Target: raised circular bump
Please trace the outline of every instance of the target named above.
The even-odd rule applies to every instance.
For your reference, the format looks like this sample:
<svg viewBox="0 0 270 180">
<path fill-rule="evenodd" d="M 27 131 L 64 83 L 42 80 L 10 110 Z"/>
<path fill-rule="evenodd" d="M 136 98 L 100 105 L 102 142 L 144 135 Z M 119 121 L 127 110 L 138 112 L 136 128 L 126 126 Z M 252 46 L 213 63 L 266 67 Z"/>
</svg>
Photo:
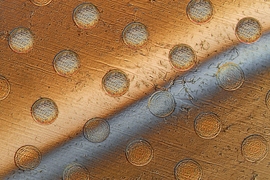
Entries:
<svg viewBox="0 0 270 180">
<path fill-rule="evenodd" d="M 198 24 L 202 24 L 207 22 L 210 21 L 213 15 L 213 6 L 210 0 L 191 0 L 187 6 L 186 11 L 188 18 L 194 23 Z"/>
<path fill-rule="evenodd" d="M 235 31 L 237 37 L 240 42 L 248 44 L 253 43 L 259 39 L 261 37 L 262 33 L 262 27 L 258 20 L 254 18 L 250 17 L 246 17 L 244 18 L 243 18 L 237 23 Z"/>
<path fill-rule="evenodd" d="M 19 27 L 14 29 L 13 29 L 11 33 L 10 32 L 9 41 L 9 45 L 12 50 L 17 53 L 26 53 L 33 49 L 34 39 L 32 32 L 27 28 L 23 27 Z"/>
<path fill-rule="evenodd" d="M 203 172 L 202 168 L 199 163 L 194 160 L 190 159 L 183 159 L 185 160 L 181 160 L 176 166 L 174 171 L 175 177 L 178 180 L 201 180 Z"/>
<path fill-rule="evenodd" d="M 54 68 L 57 73 L 62 76 L 69 76 L 73 74 L 78 71 L 78 70 L 80 66 L 80 62 L 78 54 L 73 51 L 69 50 L 61 50 L 55 57 L 53 63 Z"/>
<path fill-rule="evenodd" d="M 195 65 L 196 61 L 196 55 L 194 51 L 189 45 L 184 44 L 180 44 L 175 46 L 170 50 L 169 57 L 170 62 L 173 67 L 180 71 L 186 71 L 190 69 Z"/>
<path fill-rule="evenodd" d="M 36 168 L 40 164 L 42 157 L 41 153 L 37 147 L 30 145 L 26 145 L 21 147 L 16 151 L 14 158 L 15 164 L 19 169 L 24 170 L 32 170 Z"/>
<path fill-rule="evenodd" d="M 124 95 L 128 90 L 129 88 L 129 79 L 128 79 L 126 74 L 122 71 L 117 69 L 113 69 L 106 73 L 102 79 L 102 86 L 103 88 L 110 96 L 117 97 Z"/>
<path fill-rule="evenodd" d="M 124 28 L 122 35 L 123 40 L 126 45 L 130 47 L 134 47 L 135 48 L 143 46 L 147 41 L 149 36 L 149 34 L 145 25 L 139 22 L 133 22 L 129 24 Z"/>
<path fill-rule="evenodd" d="M 153 149 L 151 145 L 148 141 L 141 139 L 137 140 L 135 140 L 128 144 L 128 145 L 126 148 L 126 157 L 129 162 L 133 165 L 138 166 L 144 166 L 146 165 L 152 160 L 153 156 Z"/>
<path fill-rule="evenodd" d="M 221 123 L 219 118 L 215 113 L 209 112 L 203 112 L 205 113 L 201 113 L 195 118 L 194 125 L 195 131 L 198 136 L 205 139 L 212 139 L 216 137 L 220 133 L 221 129 Z"/>
<path fill-rule="evenodd" d="M 217 81 L 220 87 L 228 91 L 232 91 L 236 90 L 241 87 L 244 82 L 245 78 L 244 77 L 244 72 L 237 64 L 229 62 L 224 64 L 220 67 L 219 68 L 217 74 Z"/>
<path fill-rule="evenodd" d="M 148 102 L 148 107 L 151 113 L 154 115 L 158 117 L 166 117 L 173 113 L 174 110 L 176 105 L 175 102 L 174 98 L 170 92 L 166 91 L 158 91 L 154 93 L 153 93 L 149 99 Z"/>
<path fill-rule="evenodd" d="M 4 76 L 0 75 L 0 100 L 3 100 L 7 98 L 10 92 L 10 84 L 9 82 Z"/>
<path fill-rule="evenodd" d="M 55 121 L 58 116 L 58 108 L 56 104 L 52 99 L 48 98 L 41 98 L 34 102 L 33 106 L 32 104 L 31 113 L 34 120 L 40 124 L 50 124 Z"/>
<path fill-rule="evenodd" d="M 110 128 L 109 124 L 105 119 L 99 118 L 93 118 L 89 120 L 85 123 L 83 130 L 84 136 L 88 141 L 95 143 L 99 143 L 102 142 L 108 137 L 110 132 Z"/>
<path fill-rule="evenodd" d="M 100 18 L 100 14 L 96 6 L 91 3 L 82 3 L 75 8 L 73 12 L 73 19 L 75 23 L 79 28 L 84 29 L 90 29 L 96 26 Z"/>
<path fill-rule="evenodd" d="M 268 152 L 268 143 L 266 139 L 263 136 L 255 134 L 247 137 L 243 140 L 241 148 L 242 154 L 245 158 L 247 160 L 251 162 L 255 162 L 263 160 L 266 156 Z"/>
<path fill-rule="evenodd" d="M 34 5 L 39 6 L 45 6 L 49 4 L 49 2 L 50 4 L 52 0 L 30 0 Z"/>
<path fill-rule="evenodd" d="M 88 180 L 90 179 L 90 175 L 88 169 L 82 165 L 77 163 L 73 163 L 71 164 L 70 164 L 64 169 L 63 174 L 63 180 Z"/>
</svg>

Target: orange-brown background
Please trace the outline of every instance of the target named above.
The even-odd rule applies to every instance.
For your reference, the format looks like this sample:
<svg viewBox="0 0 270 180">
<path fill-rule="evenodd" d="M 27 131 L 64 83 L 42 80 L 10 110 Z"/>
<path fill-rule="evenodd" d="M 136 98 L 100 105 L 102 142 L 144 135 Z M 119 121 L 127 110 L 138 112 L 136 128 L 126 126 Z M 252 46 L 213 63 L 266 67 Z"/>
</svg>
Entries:
<svg viewBox="0 0 270 180">
<path fill-rule="evenodd" d="M 186 43 L 195 49 L 198 59 L 198 63 L 202 63 L 210 57 L 223 51 L 230 47 L 239 43 L 235 36 L 234 29 L 238 21 L 243 17 L 250 16 L 258 19 L 262 26 L 264 34 L 270 27 L 270 3 L 263 0 L 233 0 L 223 1 L 213 0 L 214 10 L 213 20 L 204 25 L 197 25 L 190 22 L 186 16 L 185 9 L 189 1 L 157 0 L 153 1 L 143 0 L 104 1 L 92 0 L 101 13 L 101 19 L 96 27 L 90 30 L 81 30 L 77 28 L 72 20 L 72 10 L 83 1 L 52 1 L 48 6 L 38 7 L 26 0 L 11 1 L 1 0 L 0 7 L 0 74 L 6 77 L 11 85 L 11 91 L 8 97 L 0 103 L 0 124 L 1 148 L 0 177 L 16 168 L 13 161 L 15 151 L 22 145 L 30 144 L 35 146 L 45 153 L 60 145 L 80 132 L 85 122 L 89 119 L 95 117 L 108 117 L 153 91 L 156 86 L 161 86 L 173 79 L 181 73 L 174 70 L 168 61 L 168 52 L 175 45 L 179 43 Z M 101 79 L 106 72 L 114 68 L 118 68 L 126 72 L 131 81 L 130 89 L 123 97 L 117 98 L 110 97 L 102 90 Z M 79 54 L 81 62 L 81 68 L 77 74 L 69 78 L 60 77 L 53 69 L 52 62 L 55 55 L 63 49 L 71 49 Z M 40 97 L 49 97 L 55 101 L 59 109 L 59 117 L 53 124 L 44 126 L 36 123 L 31 117 L 30 110 L 33 103 Z M 136 50 L 126 47 L 121 40 L 121 34 L 124 27 L 132 21 L 139 21 L 147 26 L 150 36 L 147 45 L 140 49 Z M 20 26 L 29 27 L 34 34 L 35 42 L 33 50 L 26 54 L 17 54 L 11 51 L 8 45 L 8 33 L 13 29 Z M 156 166 L 166 166 L 160 158 L 169 145 L 161 143 L 157 152 Z M 230 139 L 217 140 L 211 142 L 224 143 L 231 143 Z M 169 136 L 165 128 L 174 128 L 164 126 L 160 131 L 164 133 L 164 137 Z M 221 167 L 233 158 L 225 159 L 219 163 Z M 175 139 L 170 142 L 171 146 L 177 143 L 177 134 L 174 134 Z M 201 148 L 204 148 L 199 138 L 195 138 Z M 242 135 L 237 141 L 238 145 L 246 135 Z M 153 133 L 150 137 L 157 140 L 158 136 Z M 265 92 L 258 92 L 258 96 L 263 97 Z M 231 151 L 227 156 L 232 157 L 235 152 Z M 262 80 L 261 86 L 269 80 Z M 236 98 L 246 91 L 240 91 Z M 258 119 L 262 124 L 266 120 Z M 197 153 L 190 150 L 191 154 Z M 211 148 L 208 144 L 205 148 Z M 208 174 L 214 173 L 210 170 Z M 251 83 L 251 88 L 255 84 Z"/>
</svg>

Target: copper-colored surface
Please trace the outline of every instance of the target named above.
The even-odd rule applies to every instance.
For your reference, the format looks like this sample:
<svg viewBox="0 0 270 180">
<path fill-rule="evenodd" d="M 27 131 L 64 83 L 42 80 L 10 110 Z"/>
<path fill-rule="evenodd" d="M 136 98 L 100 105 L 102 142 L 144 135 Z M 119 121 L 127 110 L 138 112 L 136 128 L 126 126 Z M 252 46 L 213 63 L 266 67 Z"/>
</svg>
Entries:
<svg viewBox="0 0 270 180">
<path fill-rule="evenodd" d="M 82 133 L 83 125 L 91 118 L 98 117 L 110 119 L 116 114 L 123 112 L 127 107 L 165 85 L 178 76 L 186 76 L 185 72 L 181 72 L 172 67 L 169 61 L 169 52 L 176 45 L 182 43 L 186 44 L 193 48 L 197 57 L 197 64 L 189 72 L 194 73 L 194 79 L 199 78 L 195 75 L 202 66 L 212 58 L 235 46 L 240 44 L 235 32 L 236 25 L 243 17 L 252 17 L 258 20 L 262 28 L 262 35 L 268 34 L 270 26 L 270 3 L 265 0 L 241 0 L 211 1 L 214 8 L 213 15 L 210 21 L 201 25 L 191 22 L 186 13 L 186 8 L 190 0 L 179 1 L 163 0 L 117 0 L 107 1 L 91 0 L 100 13 L 99 22 L 89 29 L 79 28 L 73 20 L 74 9 L 85 1 L 52 1 L 44 6 L 36 5 L 29 0 L 19 0 L 15 1 L 1 0 L 0 5 L 0 75 L 5 77 L 10 85 L 10 91 L 7 97 L 0 101 L 0 123 L 1 147 L 0 178 L 13 178 L 12 174 L 17 172 L 17 168 L 14 162 L 14 154 L 21 147 L 25 145 L 32 145 L 36 147 L 45 155 L 50 155 L 58 151 L 63 145 Z M 265 180 L 270 179 L 269 167 L 270 157 L 266 157 L 257 163 L 247 162 L 241 153 L 242 141 L 251 134 L 261 134 L 269 144 L 270 112 L 264 103 L 270 81 L 269 65 L 263 56 L 261 63 L 265 63 L 261 71 L 253 71 L 252 67 L 246 68 L 249 73 L 241 87 L 234 91 L 225 91 L 221 89 L 216 92 L 211 92 L 209 97 L 203 97 L 195 102 L 193 107 L 179 105 L 173 114 L 166 118 L 151 121 L 144 125 L 145 131 L 133 132 L 131 126 L 124 130 L 120 129 L 128 119 L 122 118 L 118 128 L 111 129 L 126 138 L 138 138 L 142 137 L 150 143 L 154 151 L 153 159 L 145 166 L 137 167 L 129 163 L 125 156 L 126 140 L 119 142 L 113 142 L 115 146 L 111 147 L 100 156 L 92 155 L 93 161 L 85 163 L 92 179 L 175 179 L 174 168 L 180 160 L 188 158 L 195 159 L 203 169 L 202 179 L 250 179 L 254 177 Z M 222 125 L 222 129 L 219 135 L 213 139 L 203 139 L 196 135 L 194 128 L 194 120 L 200 112 L 213 112 L 219 115 Z M 31 116 L 31 107 L 36 100 L 43 97 L 47 97 L 53 100 L 57 105 L 59 112 L 57 119 L 51 124 L 43 125 L 36 123 Z M 119 69 L 125 72 L 130 82 L 128 90 L 124 95 L 117 97 L 110 96 L 103 90 L 102 79 L 106 73 L 113 69 Z M 54 69 L 53 62 L 55 55 L 65 49 L 72 50 L 80 56 L 80 67 L 77 73 L 69 77 L 60 76 Z M 15 53 L 9 45 L 10 32 L 17 27 L 24 27 L 30 29 L 34 38 L 33 48 L 28 53 Z M 124 29 L 130 22 L 140 22 L 146 26 L 149 36 L 146 43 L 138 48 L 129 47 L 123 42 L 122 35 Z M 185 88 L 188 83 L 183 80 L 183 91 L 179 88 L 179 93 L 188 94 L 186 99 L 191 100 L 190 93 L 205 91 L 205 89 L 191 89 L 193 83 L 189 83 L 190 89 Z M 0 95 L 4 94 L 5 88 L 1 82 Z M 259 56 L 254 49 L 242 53 L 250 53 Z M 63 174 L 50 174 L 54 177 L 63 178 Z M 247 59 L 242 59 L 239 64 L 243 65 Z M 40 174 L 49 173 L 44 169 Z M 254 68 L 258 64 L 255 59 Z M 208 83 L 207 79 L 201 85 Z M 32 173 L 19 171 L 19 173 Z"/>
</svg>

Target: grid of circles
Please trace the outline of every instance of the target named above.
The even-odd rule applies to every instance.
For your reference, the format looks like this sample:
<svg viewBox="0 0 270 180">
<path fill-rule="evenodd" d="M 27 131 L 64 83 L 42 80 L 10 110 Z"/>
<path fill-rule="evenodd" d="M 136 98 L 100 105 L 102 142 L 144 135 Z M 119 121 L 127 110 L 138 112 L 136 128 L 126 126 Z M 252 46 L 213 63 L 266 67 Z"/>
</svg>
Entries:
<svg viewBox="0 0 270 180">
<path fill-rule="evenodd" d="M 136 166 L 143 166 L 148 164 L 151 160 L 153 156 L 153 149 L 150 143 L 142 139 L 134 141 L 127 145 L 126 152 L 127 161 Z M 75 8 L 72 16 L 74 22 L 78 28 L 85 29 L 90 29 L 96 26 L 100 19 L 100 15 L 97 7 L 91 3 L 82 3 Z M 261 135 L 251 135 L 243 140 L 242 147 L 242 154 L 248 161 L 255 162 L 263 159 L 267 155 L 268 149 L 267 141 Z M 31 30 L 25 27 L 16 27 L 11 31 L 8 42 L 11 50 L 17 53 L 28 53 L 33 49 L 34 43 L 34 36 Z M 239 66 L 234 64 L 229 67 L 221 67 L 217 73 L 217 83 L 225 90 L 232 91 L 238 89 L 244 82 L 244 76 L 243 72 Z M 156 92 L 150 97 L 148 107 L 152 114 L 158 117 L 166 117 L 173 113 L 175 106 L 175 102 L 172 95 L 166 91 Z M 44 98 L 36 101 L 33 105 L 31 110 L 34 120 L 46 124 L 52 123 L 58 117 L 58 108 L 54 101 L 48 98 Z M 258 40 L 261 35 L 262 28 L 258 20 L 247 17 L 240 20 L 237 25 L 235 31 L 237 37 L 241 42 L 249 44 Z M 199 1 L 191 0 L 187 6 L 186 12 L 188 17 L 193 23 L 202 24 L 211 20 L 213 15 L 213 5 L 210 0 L 203 0 Z M 19 148 L 16 152 L 14 157 L 15 163 L 21 170 L 30 170 L 36 168 L 39 164 L 41 160 L 41 152 L 34 146 L 26 145 Z M 105 120 L 101 118 L 93 118 L 86 122 L 84 128 L 84 135 L 87 140 L 93 143 L 99 143 L 104 141 L 109 135 L 110 130 L 109 123 Z M 134 46 L 141 47 L 148 39 L 149 34 L 146 26 L 139 22 L 134 22 L 127 25 L 124 29 L 122 33 L 123 42 L 130 47 Z M 193 159 L 186 159 L 180 161 L 175 167 L 175 179 L 181 179 L 187 177 L 193 177 L 200 180 L 203 173 L 201 165 Z M 70 54 L 61 59 L 59 64 L 56 63 L 59 58 L 57 53 L 53 62 L 54 68 L 59 75 L 69 75 L 78 70 L 80 64 L 78 56 L 75 52 L 71 51 L 71 56 Z M 216 137 L 221 129 L 219 119 L 215 121 L 207 119 L 203 121 L 198 122 L 198 116 L 194 122 L 195 130 L 199 136 L 206 139 L 210 139 Z M 67 166 L 63 173 L 63 179 L 70 179 L 73 177 L 83 179 L 89 179 L 90 177 L 87 168 L 80 164 L 73 163 Z M 10 91 L 10 83 L 2 74 L 0 77 L 0 100 L 6 99 Z M 119 82 L 130 81 L 124 76 L 119 75 L 114 77 L 114 81 L 110 81 L 109 85 L 114 86 L 113 90 L 118 91 Z M 45 6 L 51 3 L 51 0 L 30 0 L 35 6 Z M 205 130 L 210 129 L 216 129 L 210 138 L 201 134 Z M 186 51 L 179 51 L 177 57 L 187 57 Z M 266 105 L 269 109 L 269 93 L 267 93 L 265 100 Z M 150 104 L 153 100 L 162 107 L 154 107 Z M 129 86 L 126 84 L 124 92 L 119 94 L 119 96 L 124 95 Z M 193 65 L 185 65 L 189 67 L 183 70 L 189 70 Z M 236 77 L 237 82 L 231 82 L 232 79 Z M 200 133 L 197 127 L 199 122 L 200 124 Z M 177 63 L 184 65 L 185 61 Z M 194 58 L 196 57 L 195 53 L 192 51 Z M 172 52 L 176 46 L 174 46 L 171 51 Z M 167 110 L 163 111 L 165 106 Z"/>
</svg>

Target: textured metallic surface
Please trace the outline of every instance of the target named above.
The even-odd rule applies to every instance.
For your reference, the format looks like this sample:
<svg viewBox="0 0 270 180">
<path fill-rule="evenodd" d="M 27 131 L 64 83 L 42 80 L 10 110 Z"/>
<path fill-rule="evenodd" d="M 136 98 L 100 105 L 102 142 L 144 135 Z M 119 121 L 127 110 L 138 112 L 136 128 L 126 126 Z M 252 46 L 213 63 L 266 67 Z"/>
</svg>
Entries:
<svg viewBox="0 0 270 180">
<path fill-rule="evenodd" d="M 254 163 L 247 160 L 242 151 L 242 142 L 249 136 L 259 134 L 269 143 L 270 127 L 269 121 L 270 113 L 267 106 L 270 78 L 270 55 L 269 36 L 270 6 L 269 1 L 259 0 L 252 1 L 246 0 L 211 1 L 214 7 L 213 17 L 207 23 L 200 25 L 189 21 L 186 10 L 189 1 L 130 0 L 116 1 L 91 1 L 100 11 L 100 19 L 94 27 L 88 30 L 81 29 L 73 21 L 73 10 L 84 1 L 51 1 L 47 6 L 37 6 L 29 1 L 20 0 L 16 1 L 1 0 L 0 5 L 0 58 L 0 74 L 6 78 L 10 85 L 10 91 L 7 97 L 0 101 L 0 119 L 1 147 L 0 178 L 5 179 L 62 179 L 64 170 L 69 164 L 76 163 L 83 165 L 89 172 L 91 179 L 175 179 L 175 167 L 181 160 L 192 159 L 202 167 L 202 179 L 255 179 L 269 180 L 269 155 Z M 197 57 L 197 62 L 193 68 L 185 72 L 180 72 L 171 66 L 169 59 L 169 52 L 176 44 L 185 43 L 193 48 Z M 35 122 L 31 116 L 31 109 L 33 102 L 42 97 L 49 97 L 56 103 L 59 110 L 58 118 L 51 124 L 42 125 Z M 81 65 L 77 73 L 69 77 L 58 76 L 53 67 L 53 60 L 56 54 L 64 49 L 70 49 L 79 54 Z M 196 134 L 194 127 L 194 120 L 201 112 L 212 112 L 218 115 L 222 124 L 220 133 L 214 139 L 203 139 Z M 227 62 L 236 63 L 242 70 L 245 78 L 243 83 L 237 90 L 227 91 L 221 88 L 217 81 L 217 74 L 221 66 Z M 102 88 L 102 77 L 112 69 L 122 69 L 130 81 L 129 90 L 120 97 L 109 96 Z M 153 158 L 146 166 L 133 166 L 126 158 L 126 146 L 135 139 L 145 139 L 153 149 Z M 176 105 L 172 114 L 164 118 L 158 118 L 151 113 L 148 107 L 148 100 L 154 92 L 159 90 L 171 92 Z M 29 171 L 18 170 L 14 162 L 14 155 L 19 148 L 28 144 L 37 147 L 42 154 L 42 160 L 36 169 Z M 235 31 L 238 21 L 247 16 L 257 19 L 262 27 L 262 36 L 254 43 L 242 44 L 236 36 Z M 100 143 L 91 143 L 83 136 L 83 126 L 90 118 L 101 117 L 108 121 L 110 128 L 110 135 Z M 128 46 L 122 41 L 122 33 L 127 24 L 133 22 L 142 22 L 149 32 L 149 38 L 144 46 L 135 49 Z M 9 47 L 8 40 L 12 31 L 16 27 L 29 28 L 34 35 L 33 49 L 26 53 L 16 53 Z"/>
</svg>

